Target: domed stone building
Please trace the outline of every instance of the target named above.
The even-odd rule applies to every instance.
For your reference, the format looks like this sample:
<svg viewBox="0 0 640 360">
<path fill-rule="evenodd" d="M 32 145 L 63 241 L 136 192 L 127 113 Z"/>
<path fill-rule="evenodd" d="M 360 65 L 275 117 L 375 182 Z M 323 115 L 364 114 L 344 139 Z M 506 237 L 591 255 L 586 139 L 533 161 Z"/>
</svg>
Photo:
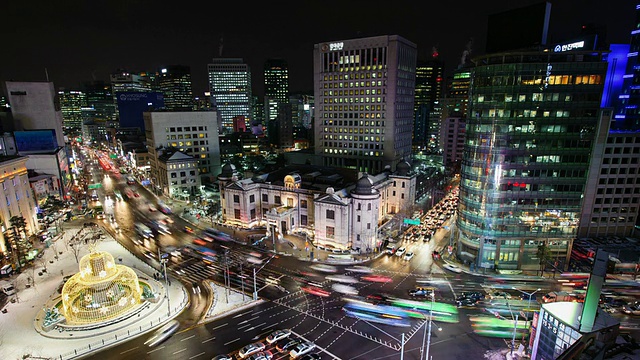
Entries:
<svg viewBox="0 0 640 360">
<path fill-rule="evenodd" d="M 269 234 L 280 236 L 292 231 L 301 231 L 311 235 L 316 244 L 331 248 L 360 250 L 362 252 L 371 251 L 381 246 L 384 240 L 379 237 L 379 229 L 390 217 L 415 203 L 416 191 L 416 175 L 411 172 L 411 167 L 405 160 L 398 164 L 395 173 L 389 170 L 376 175 L 359 173 L 353 170 L 323 167 L 300 164 L 291 165 L 268 174 L 258 175 L 250 179 L 236 180 L 232 164 L 226 164 L 219 177 L 221 192 L 221 206 L 225 223 L 246 228 L 266 226 Z"/>
</svg>

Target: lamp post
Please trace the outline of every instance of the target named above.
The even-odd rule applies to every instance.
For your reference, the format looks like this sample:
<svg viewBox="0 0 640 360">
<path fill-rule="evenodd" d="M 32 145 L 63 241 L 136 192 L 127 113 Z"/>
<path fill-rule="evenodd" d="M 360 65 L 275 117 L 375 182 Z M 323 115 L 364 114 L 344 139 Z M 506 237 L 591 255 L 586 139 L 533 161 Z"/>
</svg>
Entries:
<svg viewBox="0 0 640 360">
<path fill-rule="evenodd" d="M 526 320 L 528 321 L 528 319 L 530 311 L 530 305 L 532 297 L 535 293 L 541 290 L 541 288 L 539 288 L 533 292 L 532 293 L 528 293 L 515 287 L 512 287 L 512 289 L 516 290 L 528 296 L 527 316 Z"/>
<path fill-rule="evenodd" d="M 513 354 L 513 350 L 515 346 L 515 338 L 517 329 L 518 315 L 519 314 L 515 314 L 515 318 L 510 305 L 508 301 L 506 303 L 508 306 L 508 308 L 512 317 L 513 320 L 514 318 L 514 327 L 513 331 L 511 347 L 510 352 L 511 357 Z"/>
<path fill-rule="evenodd" d="M 425 333 L 423 333 L 423 341 L 421 349 L 421 354 L 420 358 L 422 359 L 422 354 L 425 353 L 425 357 L 424 358 L 425 360 L 429 360 L 429 353 L 431 338 L 432 316 L 432 311 L 434 304 L 434 300 L 435 294 L 433 291 L 431 294 L 431 307 L 429 311 L 428 331 L 427 329 L 427 322 L 425 322 Z M 425 350 L 425 343 L 424 345 L 425 338 L 425 334 L 428 332 L 427 344 Z M 442 331 L 442 327 L 437 327 L 438 331 Z"/>
</svg>

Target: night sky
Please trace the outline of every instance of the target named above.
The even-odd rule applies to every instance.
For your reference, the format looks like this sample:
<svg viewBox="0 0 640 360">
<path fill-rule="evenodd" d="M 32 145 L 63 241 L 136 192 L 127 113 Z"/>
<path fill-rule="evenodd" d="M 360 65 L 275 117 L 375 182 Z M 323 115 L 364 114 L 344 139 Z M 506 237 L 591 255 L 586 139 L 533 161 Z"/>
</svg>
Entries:
<svg viewBox="0 0 640 360">
<path fill-rule="evenodd" d="M 179 64 L 191 66 L 194 95 L 201 95 L 207 88 L 207 63 L 222 52 L 222 57 L 240 57 L 251 66 L 254 94 L 263 96 L 263 63 L 268 58 L 283 58 L 289 63 L 290 92 L 311 91 L 313 79 L 313 45 L 317 43 L 380 35 L 400 35 L 417 44 L 419 59 L 428 57 L 436 46 L 448 74 L 457 67 L 464 51 L 472 38 L 471 56 L 484 54 L 488 15 L 540 2 L 540 0 L 428 1 L 406 0 L 382 1 L 259 1 L 257 5 L 247 1 L 181 1 L 111 0 L 15 1 L 4 1 L 0 7 L 0 33 L 2 37 L 2 51 L 0 55 L 0 84 L 7 80 L 22 81 L 45 81 L 45 67 L 56 88 L 78 89 L 82 81 L 95 79 L 108 81 L 110 74 L 121 68 L 131 72 L 156 70 L 163 65 Z M 553 40 L 562 40 L 577 36 L 583 24 L 591 23 L 606 26 L 608 43 L 628 43 L 635 18 L 635 2 L 627 0 L 552 0 L 550 31 Z"/>
</svg>

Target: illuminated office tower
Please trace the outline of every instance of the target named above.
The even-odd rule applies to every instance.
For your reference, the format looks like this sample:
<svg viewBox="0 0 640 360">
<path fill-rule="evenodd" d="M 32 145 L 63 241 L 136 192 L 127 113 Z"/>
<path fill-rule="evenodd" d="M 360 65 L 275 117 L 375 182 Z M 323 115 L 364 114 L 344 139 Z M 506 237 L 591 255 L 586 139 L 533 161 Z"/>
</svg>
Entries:
<svg viewBox="0 0 640 360">
<path fill-rule="evenodd" d="M 231 133 L 233 130 L 233 118 L 237 116 L 244 116 L 250 124 L 252 115 L 251 106 L 252 93 L 251 88 L 251 74 L 249 66 L 240 58 L 214 58 L 210 64 L 208 64 L 209 87 L 212 104 L 220 114 L 221 122 L 221 129 L 222 133 Z"/>
<path fill-rule="evenodd" d="M 397 35 L 385 35 L 374 37 L 334 41 L 314 45 L 314 98 L 317 104 L 314 131 L 315 153 L 323 158 L 323 165 L 355 169 L 372 174 L 379 173 L 389 165 L 392 170 L 403 159 L 410 159 L 412 136 L 417 48 L 415 44 Z"/>
<path fill-rule="evenodd" d="M 607 65 L 602 51 L 575 50 L 569 52 L 536 51 L 515 51 L 478 57 L 471 76 L 473 80 L 466 129 L 466 138 L 462 162 L 457 227 L 458 242 L 457 253 L 463 259 L 474 262 L 480 268 L 539 270 L 538 246 L 545 245 L 555 256 L 569 258 L 572 239 L 576 236 L 594 140 L 603 118 L 600 111 L 600 100 L 602 96 Z"/>
<path fill-rule="evenodd" d="M 156 78 L 157 86 L 157 90 L 164 95 L 164 100 L 165 108 L 170 111 L 189 110 L 193 109 L 194 105 L 190 67 L 179 65 L 171 65 L 173 66 L 162 67 L 158 73 Z"/>
<path fill-rule="evenodd" d="M 269 59 L 264 64 L 264 86 L 265 111 L 267 114 L 267 121 L 274 120 L 278 115 L 278 105 L 289 103 L 289 87 L 288 70 L 287 61 L 280 59 Z"/>
<path fill-rule="evenodd" d="M 94 119 L 106 121 L 109 127 L 116 119 L 116 107 L 110 83 L 100 80 L 84 82 L 82 90 L 84 92 L 86 99 L 86 107 L 83 112 L 88 114 L 83 116 L 84 121 Z"/>
<path fill-rule="evenodd" d="M 67 90 L 63 89 L 58 91 L 58 95 L 60 103 L 60 109 L 62 113 L 63 125 L 66 131 L 76 131 L 81 130 L 82 124 L 82 109 L 87 106 L 86 99 L 86 95 L 84 92 L 75 90 Z"/>
<path fill-rule="evenodd" d="M 440 118 L 441 114 L 439 101 L 442 95 L 444 65 L 438 58 L 437 52 L 434 52 L 431 59 L 427 60 L 418 61 L 416 68 L 416 78 L 414 107 L 415 119 L 414 117 L 413 146 L 420 147 L 431 144 L 433 148 L 437 148 L 440 125 Z"/>
</svg>

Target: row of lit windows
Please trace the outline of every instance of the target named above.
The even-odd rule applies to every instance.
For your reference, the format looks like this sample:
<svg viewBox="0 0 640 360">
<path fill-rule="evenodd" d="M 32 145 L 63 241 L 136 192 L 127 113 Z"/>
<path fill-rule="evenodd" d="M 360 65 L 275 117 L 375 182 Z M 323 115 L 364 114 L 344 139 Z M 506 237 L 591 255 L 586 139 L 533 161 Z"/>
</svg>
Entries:
<svg viewBox="0 0 640 360">
<path fill-rule="evenodd" d="M 197 162 L 191 162 L 189 163 L 171 164 L 167 166 L 167 169 L 172 170 L 188 168 L 192 168 L 197 166 Z"/>
<path fill-rule="evenodd" d="M 372 144 L 364 143 L 366 144 L 358 143 L 348 143 L 328 142 L 324 142 L 324 147 L 327 148 L 333 147 L 358 149 L 366 149 L 383 150 L 384 148 L 384 144 L 374 143 L 376 144 Z"/>
<path fill-rule="evenodd" d="M 324 139 L 333 140 L 339 140 L 360 141 L 373 141 L 380 142 L 380 141 L 384 142 L 384 137 L 376 136 L 375 139 L 372 135 L 371 137 L 367 136 L 360 136 L 334 135 L 324 135 Z"/>
<path fill-rule="evenodd" d="M 603 83 L 603 79 L 602 75 L 551 75 L 547 77 L 546 75 L 508 75 L 502 76 L 498 75 L 494 76 L 488 76 L 476 75 L 474 78 L 474 84 L 479 87 L 488 86 L 494 87 L 503 86 L 533 85 L 538 86 L 542 86 L 546 84 L 551 85 L 598 85 Z"/>
<path fill-rule="evenodd" d="M 192 139 L 201 138 L 205 138 L 205 134 L 204 133 L 201 133 L 197 134 L 190 134 L 170 135 L 166 135 L 166 139 L 168 140 L 185 139 L 189 139 L 194 138 Z"/>
<path fill-rule="evenodd" d="M 359 73 L 348 75 L 350 74 L 335 74 L 333 75 L 329 74 L 324 76 L 323 80 L 325 81 L 340 80 L 359 79 L 382 78 L 383 76 L 383 72 L 368 72 L 366 73 Z M 382 69 L 382 67 L 380 64 L 379 68 Z M 387 77 L 385 72 L 384 77 Z"/>
<path fill-rule="evenodd" d="M 335 118 L 360 119 L 367 119 L 371 118 L 372 119 L 376 118 L 378 119 L 382 119 L 386 118 L 386 112 L 378 113 L 352 113 L 354 112 L 346 113 L 328 113 L 324 112 L 322 118 Z"/>
<path fill-rule="evenodd" d="M 334 154 L 353 155 L 361 157 L 366 156 L 371 156 L 380 157 L 384 156 L 384 152 L 382 151 L 360 151 L 356 150 L 336 149 L 330 149 L 324 148 L 324 152 L 328 154 Z"/>
<path fill-rule="evenodd" d="M 324 89 L 354 88 L 363 87 L 376 87 L 374 86 L 382 87 L 387 85 L 386 81 L 379 80 L 377 81 L 371 81 L 349 82 L 327 83 L 326 82 L 323 86 Z M 374 92 L 377 89 L 373 89 Z"/>
<path fill-rule="evenodd" d="M 353 97 L 349 98 L 323 98 L 323 104 L 343 104 L 374 103 L 386 103 L 386 99 L 381 97 L 370 97 L 362 98 Z M 380 105 L 374 106 L 365 105 L 360 105 L 360 110 L 365 110 L 370 111 L 377 110 L 379 111 L 384 108 Z M 342 110 L 342 106 L 338 106 L 332 107 L 323 106 L 321 109 L 325 111 L 330 110 Z M 348 107 L 353 107 L 353 105 L 348 106 L 344 105 L 344 110 L 347 110 Z M 357 104 L 355 108 L 357 111 Z"/>
<path fill-rule="evenodd" d="M 384 134 L 384 129 L 377 128 L 375 129 L 367 129 L 369 128 L 364 129 L 360 128 L 361 129 L 355 129 L 351 128 L 347 129 L 339 128 L 338 129 L 334 128 L 324 128 L 323 134 L 324 133 L 341 133 L 366 134 L 370 134 L 368 133 L 375 134 Z M 325 139 L 326 137 L 328 135 L 325 135 Z M 346 140 L 346 135 L 345 138 Z"/>
<path fill-rule="evenodd" d="M 512 110 L 506 109 L 484 109 L 479 112 L 480 117 L 487 118 L 512 118 L 517 117 L 522 118 L 522 117 L 526 118 L 545 117 L 543 118 L 552 117 L 570 117 L 572 113 L 568 110 L 554 110 L 550 111 L 548 110 L 542 111 L 527 109 L 516 109 Z"/>
<path fill-rule="evenodd" d="M 324 123 L 325 126 L 361 126 L 372 126 L 385 127 L 385 121 L 371 121 L 371 122 L 363 120 L 355 120 L 357 121 L 349 120 L 325 120 Z"/>
</svg>

